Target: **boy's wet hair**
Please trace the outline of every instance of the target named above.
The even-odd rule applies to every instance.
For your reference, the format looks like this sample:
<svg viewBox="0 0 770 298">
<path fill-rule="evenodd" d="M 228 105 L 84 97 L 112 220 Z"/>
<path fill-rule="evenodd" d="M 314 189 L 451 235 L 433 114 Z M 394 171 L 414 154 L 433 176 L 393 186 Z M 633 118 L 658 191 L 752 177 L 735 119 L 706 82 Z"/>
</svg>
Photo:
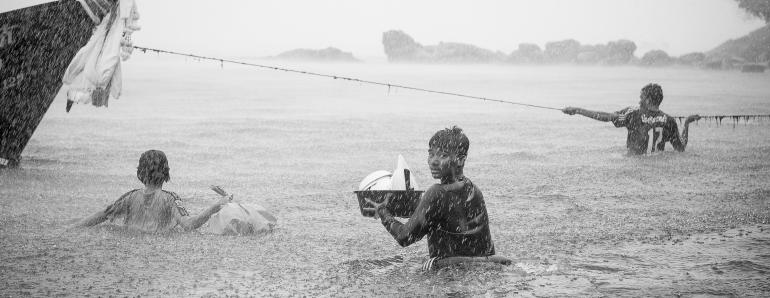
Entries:
<svg viewBox="0 0 770 298">
<path fill-rule="evenodd" d="M 455 153 L 459 156 L 463 157 L 467 156 L 469 145 L 469 140 L 460 127 L 454 126 L 451 128 L 447 128 L 437 131 L 429 141 L 429 148 L 438 148 L 445 151 Z"/>
<path fill-rule="evenodd" d="M 137 177 L 144 185 L 159 185 L 170 180 L 168 160 L 163 152 L 159 150 L 148 150 L 141 155 L 137 169 Z"/>
<path fill-rule="evenodd" d="M 641 91 L 643 96 L 648 97 L 651 105 L 658 106 L 662 102 L 663 98 L 663 94 L 661 86 L 657 84 L 651 83 L 643 87 Z"/>
</svg>

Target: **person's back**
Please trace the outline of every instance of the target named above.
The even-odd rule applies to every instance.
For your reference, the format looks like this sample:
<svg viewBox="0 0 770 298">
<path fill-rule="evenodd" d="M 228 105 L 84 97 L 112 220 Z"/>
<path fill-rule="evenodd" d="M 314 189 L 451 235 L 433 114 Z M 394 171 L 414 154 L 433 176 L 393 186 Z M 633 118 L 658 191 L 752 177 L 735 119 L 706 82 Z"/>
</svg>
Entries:
<svg viewBox="0 0 770 298">
<path fill-rule="evenodd" d="M 181 205 L 181 199 L 175 193 L 160 189 L 149 191 L 145 189 L 136 189 L 126 193 L 111 205 L 106 208 L 105 213 L 108 220 L 114 221 L 123 217 L 123 225 L 128 227 L 147 232 L 154 232 L 177 231 L 182 230 L 182 217 L 190 215 Z"/>
<path fill-rule="evenodd" d="M 120 218 L 124 219 L 123 224 L 128 227 L 147 232 L 158 232 L 192 230 L 198 228 L 204 223 L 215 213 L 232 200 L 232 196 L 224 197 L 197 216 L 189 216 L 188 212 L 182 207 L 180 197 L 174 193 L 162 189 L 164 183 L 170 180 L 170 169 L 167 158 L 163 152 L 158 150 L 148 150 L 141 155 L 137 169 L 137 179 L 144 184 L 146 188 L 133 190 L 126 193 L 102 211 L 97 212 L 77 223 L 75 227 L 87 227 L 96 225 L 108 220 L 114 221 Z"/>
<path fill-rule="evenodd" d="M 436 190 L 427 192 L 423 199 L 429 200 L 430 208 L 426 215 L 429 254 L 431 258 L 439 257 L 464 256 L 485 256 L 494 255 L 495 251 L 488 223 L 488 216 L 482 192 L 466 177 L 462 186 L 454 190 L 448 190 L 444 187 L 437 184 Z"/>
<path fill-rule="evenodd" d="M 625 127 L 628 131 L 626 146 L 629 154 L 638 155 L 663 151 L 666 142 L 670 142 L 676 151 L 683 152 L 687 146 L 688 138 L 689 124 L 701 118 L 697 115 L 689 115 L 684 123 L 684 127 L 680 136 L 676 120 L 659 109 L 663 96 L 662 88 L 656 84 L 651 83 L 641 88 L 639 107 L 630 107 L 614 113 L 588 110 L 574 107 L 568 107 L 561 110 L 566 114 L 572 115 L 579 114 L 597 120 L 605 122 L 611 121 L 617 127 Z"/>
<path fill-rule="evenodd" d="M 682 152 L 684 148 L 679 136 L 678 126 L 674 118 L 659 110 L 647 110 L 637 107 L 633 108 L 629 107 L 618 112 L 618 117 L 611 122 L 617 127 L 626 127 L 628 132 L 626 144 L 629 153 L 636 154 L 640 154 L 660 152 L 665 150 L 665 143 L 670 142 L 675 149 Z"/>
</svg>

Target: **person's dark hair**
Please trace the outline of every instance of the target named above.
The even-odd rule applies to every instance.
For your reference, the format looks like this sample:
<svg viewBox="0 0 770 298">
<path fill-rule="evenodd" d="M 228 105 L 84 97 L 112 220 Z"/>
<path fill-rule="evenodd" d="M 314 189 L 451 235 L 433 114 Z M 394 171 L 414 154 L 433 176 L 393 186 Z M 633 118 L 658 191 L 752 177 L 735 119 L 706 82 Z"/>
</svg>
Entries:
<svg viewBox="0 0 770 298">
<path fill-rule="evenodd" d="M 657 106 L 662 102 L 663 98 L 663 94 L 661 86 L 657 84 L 651 83 L 642 88 L 642 92 L 643 96 L 648 97 L 649 97 L 650 101 L 650 104 Z"/>
<path fill-rule="evenodd" d="M 429 141 L 429 148 L 438 148 L 450 152 L 455 153 L 459 156 L 464 157 L 466 156 L 469 148 L 469 140 L 460 127 L 454 126 L 451 128 L 446 128 L 435 133 Z"/>
<path fill-rule="evenodd" d="M 163 152 L 159 150 L 148 150 L 141 155 L 137 169 L 137 178 L 146 185 L 159 185 L 164 182 L 168 182 L 170 179 L 168 160 Z"/>
</svg>

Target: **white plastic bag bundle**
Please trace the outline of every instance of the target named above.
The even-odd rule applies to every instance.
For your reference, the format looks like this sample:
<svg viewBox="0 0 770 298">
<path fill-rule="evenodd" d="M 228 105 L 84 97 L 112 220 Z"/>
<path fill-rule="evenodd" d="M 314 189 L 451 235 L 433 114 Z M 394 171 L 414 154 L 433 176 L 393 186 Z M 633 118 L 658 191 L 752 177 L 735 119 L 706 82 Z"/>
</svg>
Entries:
<svg viewBox="0 0 770 298">
<path fill-rule="evenodd" d="M 276 218 L 262 206 L 255 204 L 245 204 L 238 202 L 229 202 L 209 219 L 209 229 L 212 233 L 222 235 L 249 235 L 270 232 L 277 222 Z M 229 197 L 232 201 L 232 196 L 219 186 L 211 186 L 211 189 L 223 197 Z"/>
<path fill-rule="evenodd" d="M 273 229 L 277 222 L 276 218 L 263 207 L 255 204 L 245 204 L 237 202 L 233 202 L 227 204 L 218 212 L 211 217 L 209 221 L 210 231 L 215 234 L 224 235 L 250 235 L 269 232 Z"/>
</svg>

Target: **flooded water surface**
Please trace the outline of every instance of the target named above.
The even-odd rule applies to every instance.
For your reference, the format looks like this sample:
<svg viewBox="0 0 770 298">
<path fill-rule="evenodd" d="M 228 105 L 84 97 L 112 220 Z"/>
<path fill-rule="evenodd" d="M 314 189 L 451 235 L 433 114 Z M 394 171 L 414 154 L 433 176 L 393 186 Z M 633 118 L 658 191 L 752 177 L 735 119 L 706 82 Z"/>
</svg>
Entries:
<svg viewBox="0 0 770 298">
<path fill-rule="evenodd" d="M 770 121 L 692 124 L 686 153 L 670 152 L 644 157 L 625 157 L 625 129 L 552 110 L 536 109 L 266 70 L 139 54 L 124 65 L 124 95 L 104 108 L 76 105 L 67 115 L 63 93 L 55 100 L 26 149 L 20 169 L 0 171 L 0 296 L 133 296 L 362 296 L 366 295 L 417 296 L 769 296 L 770 287 Z M 363 63 L 293 65 L 307 70 L 554 107 L 575 106 L 612 112 L 638 103 L 639 88 L 650 82 L 661 83 L 665 96 L 661 108 L 671 115 L 770 114 L 770 75 L 678 69 L 563 67 L 437 66 Z M 435 131 L 454 124 L 462 127 L 471 141 L 465 172 L 484 193 L 497 254 L 514 259 L 514 265 L 463 265 L 426 273 L 419 269 L 428 256 L 425 240 L 401 249 L 377 220 L 361 217 L 353 191 L 369 172 L 395 169 L 398 153 L 405 157 L 422 189 L 434 182 L 426 165 L 427 142 Z M 278 227 L 273 233 L 248 237 L 218 236 L 205 232 L 163 235 L 137 233 L 109 223 L 88 229 L 66 229 L 76 220 L 103 208 L 127 191 L 142 187 L 134 174 L 140 154 L 149 149 L 163 150 L 169 158 L 172 179 L 164 188 L 180 193 L 189 211 L 199 213 L 216 199 L 208 185 L 220 185 L 243 201 L 261 204 L 278 216 Z"/>
</svg>

